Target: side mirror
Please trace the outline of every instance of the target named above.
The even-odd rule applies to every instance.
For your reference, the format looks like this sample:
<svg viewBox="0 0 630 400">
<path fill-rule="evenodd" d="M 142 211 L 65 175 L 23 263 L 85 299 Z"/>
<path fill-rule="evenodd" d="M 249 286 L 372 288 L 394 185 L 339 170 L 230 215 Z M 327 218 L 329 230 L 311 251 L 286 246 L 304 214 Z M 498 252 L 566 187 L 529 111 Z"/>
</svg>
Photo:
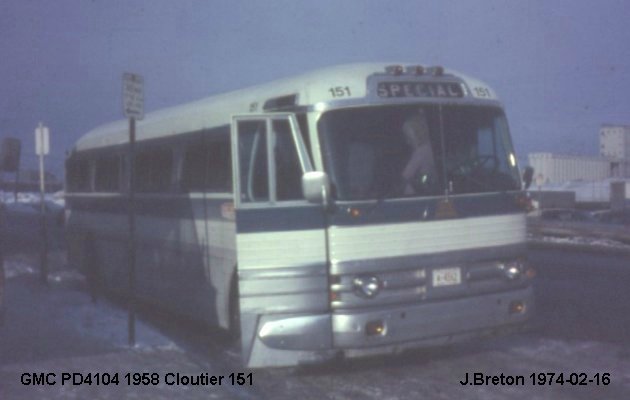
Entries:
<svg viewBox="0 0 630 400">
<path fill-rule="evenodd" d="M 329 178 L 325 172 L 317 171 L 311 171 L 303 174 L 302 179 L 302 186 L 303 194 L 306 200 L 312 203 L 321 204 L 327 206 L 329 198 L 330 186 Z"/>
<path fill-rule="evenodd" d="M 533 179 L 534 169 L 530 166 L 528 166 L 523 173 L 523 179 L 525 187 L 525 190 L 529 188 L 531 184 Z"/>
</svg>

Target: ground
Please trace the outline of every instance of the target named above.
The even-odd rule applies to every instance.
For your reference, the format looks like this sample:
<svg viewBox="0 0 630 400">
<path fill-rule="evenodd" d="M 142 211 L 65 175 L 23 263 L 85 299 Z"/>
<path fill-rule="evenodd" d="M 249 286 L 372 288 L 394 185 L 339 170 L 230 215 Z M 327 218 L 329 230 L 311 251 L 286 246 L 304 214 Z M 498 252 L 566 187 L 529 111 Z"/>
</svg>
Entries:
<svg viewBox="0 0 630 400">
<path fill-rule="evenodd" d="M 411 398 L 532 399 L 630 398 L 630 296 L 624 288 L 630 275 L 624 267 L 627 257 L 604 253 L 577 254 L 564 249 L 538 249 L 531 254 L 532 261 L 540 266 L 536 288 L 540 311 L 534 330 L 522 334 L 489 339 L 452 347 L 410 352 L 402 355 L 335 362 L 311 367 L 258 370 L 247 370 L 241 367 L 238 349 L 221 332 L 205 329 L 167 314 L 142 309 L 137 326 L 137 345 L 128 346 L 127 319 L 124 303 L 103 299 L 93 303 L 81 275 L 66 269 L 62 253 L 51 254 L 51 273 L 46 287 L 40 281 L 36 256 L 27 252 L 10 255 L 7 260 L 7 322 L 0 330 L 0 399 L 215 399 L 407 399 Z M 461 385 L 467 373 L 524 376 L 525 386 Z M 119 374 L 119 384 L 97 385 L 95 376 L 92 385 L 60 385 L 63 372 L 78 373 Z M 166 385 L 165 378 L 168 373 L 192 376 L 203 374 L 226 377 L 222 385 L 208 386 Z M 542 386 L 532 385 L 531 373 L 562 373 L 565 382 Z M 32 373 L 55 373 L 56 385 L 22 384 L 22 377 Z M 129 385 L 124 376 L 127 372 L 157 374 L 153 382 L 147 377 L 147 384 Z M 230 385 L 228 376 L 232 373 L 251 374 L 252 385 Z M 571 373 L 586 374 L 586 385 L 571 385 L 580 377 Z M 610 385 L 595 383 L 609 373 Z"/>
</svg>

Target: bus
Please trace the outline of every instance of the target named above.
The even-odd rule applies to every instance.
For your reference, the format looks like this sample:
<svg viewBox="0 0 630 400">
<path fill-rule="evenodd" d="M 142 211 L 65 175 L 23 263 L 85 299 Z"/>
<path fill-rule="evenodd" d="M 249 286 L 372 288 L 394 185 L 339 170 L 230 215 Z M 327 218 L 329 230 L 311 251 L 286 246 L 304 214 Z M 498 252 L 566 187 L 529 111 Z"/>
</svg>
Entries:
<svg viewBox="0 0 630 400">
<path fill-rule="evenodd" d="M 239 336 L 243 362 L 248 367 L 289 366 L 321 362 L 335 358 L 390 354 L 417 347 L 443 345 L 488 335 L 518 331 L 526 326 L 533 309 L 532 279 L 535 272 L 527 263 L 524 189 L 503 108 L 494 91 L 485 83 L 439 66 L 430 67 L 412 63 L 344 64 L 150 113 L 137 125 L 134 151 L 137 297 L 186 317 L 230 330 Z M 69 261 L 109 291 L 125 294 L 129 289 L 127 256 L 130 164 L 128 121 L 119 121 L 94 129 L 80 138 L 69 152 L 66 162 L 66 220 Z"/>
</svg>

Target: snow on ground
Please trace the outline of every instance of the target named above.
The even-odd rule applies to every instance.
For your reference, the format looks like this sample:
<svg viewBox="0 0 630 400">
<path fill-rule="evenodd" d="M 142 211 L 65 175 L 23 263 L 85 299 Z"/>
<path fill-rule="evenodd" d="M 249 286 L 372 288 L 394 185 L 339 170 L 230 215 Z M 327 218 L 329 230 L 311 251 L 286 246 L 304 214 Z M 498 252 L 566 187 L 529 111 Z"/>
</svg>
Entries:
<svg viewBox="0 0 630 400">
<path fill-rule="evenodd" d="M 128 347 L 127 328 L 128 314 L 124 309 L 118 308 L 105 301 L 92 302 L 87 298 L 80 300 L 74 300 L 71 307 L 63 300 L 64 311 L 55 317 L 73 324 L 78 328 L 78 336 L 105 341 L 115 347 L 124 348 Z M 49 254 L 49 269 L 48 282 L 49 286 L 58 286 L 62 288 L 85 288 L 85 277 L 76 270 L 69 269 L 65 263 L 65 253 L 60 251 Z M 6 257 L 4 265 L 7 280 L 15 279 L 39 274 L 38 257 L 21 254 Z M 135 349 L 150 349 L 154 347 L 177 349 L 176 345 L 162 334 L 141 321 L 137 321 L 136 325 L 137 337 L 143 339 L 136 344 Z M 72 292 L 73 297 L 84 296 L 79 292 Z"/>
<path fill-rule="evenodd" d="M 8 205 L 16 203 L 23 204 L 39 204 L 40 200 L 40 194 L 33 192 L 19 192 L 17 198 L 17 203 L 15 200 L 15 194 L 11 192 L 0 191 L 0 202 Z M 64 207 L 65 201 L 63 192 L 57 192 L 55 193 L 46 193 L 44 197 L 46 201 L 54 204 L 60 207 Z"/>
<path fill-rule="evenodd" d="M 25 399 L 140 399 L 163 400 L 178 398 L 195 399 L 216 399 L 251 398 L 246 389 L 224 385 L 220 387 L 205 386 L 167 385 L 164 380 L 166 373 L 194 376 L 206 373 L 226 376 L 231 372 L 243 372 L 240 367 L 230 367 L 226 374 L 220 361 L 210 363 L 203 356 L 183 350 L 180 345 L 138 316 L 136 320 L 136 346 L 129 347 L 127 332 L 128 314 L 123 305 L 100 299 L 95 303 L 90 300 L 83 277 L 67 268 L 62 257 L 52 253 L 48 286 L 42 285 L 39 279 L 36 256 L 18 254 L 7 257 L 7 316 L 5 325 L 0 328 L 0 400 Z M 118 374 L 119 385 L 61 385 L 61 375 L 65 373 Z M 21 380 L 24 373 L 43 373 L 56 373 L 56 385 L 24 385 Z M 126 373 L 139 373 L 160 374 L 160 384 L 128 384 L 124 377 Z"/>
<path fill-rule="evenodd" d="M 630 251 L 630 245 L 622 243 L 621 242 L 609 239 L 593 237 L 571 236 L 567 237 L 547 236 L 541 236 L 529 234 L 527 238 L 531 241 L 557 244 L 564 245 L 572 245 L 591 246 L 597 248 L 610 248 L 621 249 Z"/>
<path fill-rule="evenodd" d="M 22 259 L 9 258 L 5 260 L 4 265 L 5 273 L 7 280 L 21 275 L 31 275 L 36 273 L 37 271 L 33 266 L 28 260 Z"/>
</svg>

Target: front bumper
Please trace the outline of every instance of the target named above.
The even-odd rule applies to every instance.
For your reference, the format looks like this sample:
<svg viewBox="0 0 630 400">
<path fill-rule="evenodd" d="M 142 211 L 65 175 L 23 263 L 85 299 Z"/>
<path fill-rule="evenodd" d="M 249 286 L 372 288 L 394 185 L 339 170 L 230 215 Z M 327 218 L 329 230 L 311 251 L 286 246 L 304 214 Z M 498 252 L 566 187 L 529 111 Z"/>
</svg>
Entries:
<svg viewBox="0 0 630 400">
<path fill-rule="evenodd" d="M 529 320 L 534 307 L 532 286 L 518 290 L 418 304 L 398 306 L 366 311 L 338 311 L 331 314 L 290 316 L 286 315 L 264 315 L 259 318 L 251 354 L 246 358 L 249 367 L 286 366 L 325 361 L 340 355 L 348 358 L 379 354 L 390 354 L 413 348 L 441 345 L 493 334 L 498 334 L 517 330 Z M 383 328 L 376 334 L 368 334 L 367 325 L 379 322 Z M 522 312 L 515 312 L 509 308 L 517 301 L 524 306 Z"/>
<path fill-rule="evenodd" d="M 350 357 L 373 354 L 394 353 L 410 348 L 448 344 L 480 336 L 515 330 L 529 320 L 534 308 L 533 291 L 531 286 L 520 290 L 442 301 L 411 306 L 401 306 L 386 310 L 374 311 L 360 313 L 334 314 L 332 318 L 334 348 L 343 349 L 345 357 Z M 383 327 L 381 334 L 368 335 L 366 329 L 367 323 L 381 322 Z M 516 313 L 510 310 L 510 306 L 519 301 L 524 307 L 522 312 Z"/>
</svg>

